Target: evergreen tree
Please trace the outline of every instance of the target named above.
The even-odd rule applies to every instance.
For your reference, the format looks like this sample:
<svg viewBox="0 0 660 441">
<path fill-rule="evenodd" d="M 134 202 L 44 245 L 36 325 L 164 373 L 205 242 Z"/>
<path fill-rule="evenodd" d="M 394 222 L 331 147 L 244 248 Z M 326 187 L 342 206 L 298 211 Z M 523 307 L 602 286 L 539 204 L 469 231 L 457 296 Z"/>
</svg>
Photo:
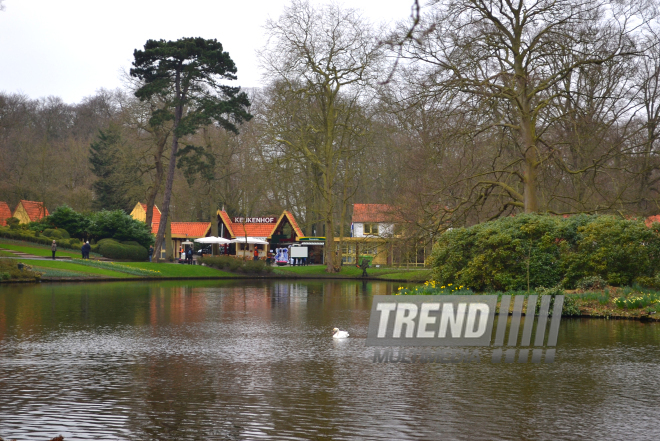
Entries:
<svg viewBox="0 0 660 441">
<path fill-rule="evenodd" d="M 125 187 L 125 180 L 122 171 L 119 148 L 121 141 L 121 136 L 117 127 L 110 127 L 107 131 L 99 130 L 98 140 L 90 144 L 90 155 L 89 159 L 92 171 L 99 179 L 92 185 L 95 197 L 92 206 L 95 210 L 114 210 L 119 209 L 126 210 L 129 205 L 129 201 L 126 195 Z"/>
<path fill-rule="evenodd" d="M 161 208 L 161 218 L 154 248 L 157 255 L 162 246 L 168 218 L 178 150 L 179 139 L 187 135 L 195 134 L 200 127 L 213 124 L 238 134 L 237 125 L 252 118 L 248 111 L 250 104 L 248 97 L 239 87 L 230 87 L 224 82 L 236 79 L 236 66 L 220 42 L 214 39 L 208 40 L 200 38 L 183 38 L 175 41 L 147 40 L 143 50 L 135 50 L 133 67 L 130 71 L 130 75 L 142 81 L 143 85 L 135 92 L 135 96 L 144 101 L 157 96 L 165 102 L 165 107 L 153 113 L 149 122 L 153 125 L 166 121 L 173 121 L 172 145 L 163 202 Z M 197 148 L 195 152 L 203 156 L 202 149 Z"/>
</svg>

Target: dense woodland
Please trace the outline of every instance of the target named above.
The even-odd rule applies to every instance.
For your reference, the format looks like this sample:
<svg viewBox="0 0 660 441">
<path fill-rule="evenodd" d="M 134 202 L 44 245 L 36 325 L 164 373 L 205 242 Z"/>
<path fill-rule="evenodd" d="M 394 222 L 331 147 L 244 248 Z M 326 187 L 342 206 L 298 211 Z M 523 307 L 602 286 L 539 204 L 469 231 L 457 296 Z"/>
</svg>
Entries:
<svg viewBox="0 0 660 441">
<path fill-rule="evenodd" d="M 625 216 L 644 216 L 660 214 L 660 41 L 656 2 L 612 2 L 601 0 L 486 2 L 475 0 L 448 0 L 414 5 L 411 20 L 390 30 L 368 22 L 358 11 L 336 5 L 318 6 L 295 0 L 275 19 L 266 24 L 270 42 L 260 52 L 266 87 L 248 91 L 250 119 L 238 125 L 238 135 L 219 124 L 208 124 L 181 138 L 170 208 L 171 219 L 178 221 L 209 220 L 221 206 L 232 215 L 268 215 L 291 209 L 307 235 L 348 235 L 352 203 L 388 203 L 400 208 L 402 216 L 410 222 L 412 234 L 429 238 L 450 226 L 469 225 L 520 212 L 581 213 L 609 213 Z M 172 135 L 172 121 L 154 118 L 166 98 L 162 94 L 140 99 L 134 95 L 145 83 L 127 74 L 124 89 L 104 90 L 71 105 L 56 97 L 36 98 L 8 92 L 0 94 L 0 198 L 14 207 L 20 199 L 43 201 L 50 210 L 64 203 L 79 211 L 122 208 L 129 211 L 137 201 L 162 204 Z"/>
</svg>

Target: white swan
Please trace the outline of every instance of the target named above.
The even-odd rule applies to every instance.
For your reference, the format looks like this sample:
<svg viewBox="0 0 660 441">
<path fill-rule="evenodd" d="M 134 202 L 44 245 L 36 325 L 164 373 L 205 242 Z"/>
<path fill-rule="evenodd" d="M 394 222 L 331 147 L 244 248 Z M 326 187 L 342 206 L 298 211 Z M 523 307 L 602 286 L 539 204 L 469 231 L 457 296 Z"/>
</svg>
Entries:
<svg viewBox="0 0 660 441">
<path fill-rule="evenodd" d="M 340 339 L 346 338 L 349 337 L 349 333 L 346 331 L 342 331 L 337 328 L 334 328 L 333 331 L 333 338 Z"/>
</svg>

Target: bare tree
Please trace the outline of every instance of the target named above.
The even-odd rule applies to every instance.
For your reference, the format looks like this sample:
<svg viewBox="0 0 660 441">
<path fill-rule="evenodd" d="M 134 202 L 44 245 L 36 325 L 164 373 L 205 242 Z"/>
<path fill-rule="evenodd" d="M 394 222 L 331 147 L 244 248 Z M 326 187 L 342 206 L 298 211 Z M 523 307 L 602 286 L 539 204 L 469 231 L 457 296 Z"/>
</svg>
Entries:
<svg viewBox="0 0 660 441">
<path fill-rule="evenodd" d="M 260 54 L 268 79 L 281 84 L 292 100 L 312 100 L 314 112 L 308 120 L 303 132 L 291 137 L 284 133 L 275 134 L 275 142 L 296 152 L 302 159 L 316 165 L 319 176 L 318 186 L 321 197 L 319 213 L 325 227 L 325 249 L 328 272 L 337 272 L 340 266 L 339 257 L 334 254 L 336 183 L 340 162 L 354 150 L 354 144 L 337 142 L 342 126 L 364 96 L 369 85 L 377 82 L 380 64 L 383 54 L 370 25 L 354 10 L 332 5 L 317 8 L 304 1 L 294 0 L 277 21 L 269 20 L 265 26 L 270 39 L 268 45 Z M 299 115 L 290 115 L 295 119 Z"/>
<path fill-rule="evenodd" d="M 498 187 L 507 193 L 513 205 L 523 207 L 527 213 L 539 210 L 539 167 L 557 152 L 558 146 L 545 143 L 542 136 L 553 119 L 546 111 L 559 97 L 553 90 L 579 69 L 591 65 L 597 65 L 636 54 L 632 36 L 656 13 L 652 3 L 640 2 L 627 3 L 604 0 L 544 0 L 533 2 L 526 0 L 503 1 L 465 0 L 437 0 L 411 35 L 404 56 L 412 62 L 418 62 L 427 68 L 421 81 L 430 93 L 439 94 L 457 101 L 458 106 L 477 106 L 483 109 L 479 130 L 500 127 L 510 132 L 517 158 L 497 173 L 483 176 L 478 184 L 486 190 Z M 399 35 L 410 31 L 406 27 Z"/>
</svg>

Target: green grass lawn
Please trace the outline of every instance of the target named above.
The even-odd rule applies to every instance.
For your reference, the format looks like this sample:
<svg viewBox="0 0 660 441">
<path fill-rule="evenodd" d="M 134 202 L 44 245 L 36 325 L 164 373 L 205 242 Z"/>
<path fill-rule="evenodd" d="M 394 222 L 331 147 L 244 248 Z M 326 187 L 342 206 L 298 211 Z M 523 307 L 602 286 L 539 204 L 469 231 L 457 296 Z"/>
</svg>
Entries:
<svg viewBox="0 0 660 441">
<path fill-rule="evenodd" d="M 31 254 L 42 257 L 52 257 L 52 252 L 49 246 L 48 247 L 28 242 L 18 241 L 9 241 L 5 239 L 0 239 L 0 248 L 22 252 Z M 58 249 L 55 256 L 65 256 L 75 258 L 81 258 L 81 253 L 69 249 L 59 248 Z"/>
<path fill-rule="evenodd" d="M 351 277 L 360 278 L 362 274 L 362 270 L 354 266 L 347 265 L 343 266 L 340 273 L 330 274 L 325 271 L 325 266 L 321 265 L 313 265 L 311 266 L 281 267 L 274 269 L 273 274 L 278 275 L 295 275 L 301 277 L 333 276 L 340 277 Z M 367 268 L 368 277 L 397 279 L 415 281 L 425 281 L 429 279 L 431 275 L 431 271 L 427 269 L 420 269 L 390 268 L 383 267 L 379 268 Z"/>
<path fill-rule="evenodd" d="M 98 268 L 90 267 L 69 262 L 62 261 L 42 260 L 22 260 L 22 262 L 34 268 L 38 271 L 42 268 L 49 268 L 54 270 L 71 271 L 75 271 L 79 277 L 97 276 L 108 277 L 119 277 L 123 278 L 128 277 L 135 277 L 135 276 L 121 272 Z"/>
<path fill-rule="evenodd" d="M 168 263 L 138 262 L 121 262 L 122 265 L 151 270 L 161 272 L 158 276 L 163 277 L 233 277 L 237 275 L 235 274 L 227 272 L 204 266 L 196 265 L 172 264 Z"/>
<path fill-rule="evenodd" d="M 0 257 L 16 257 L 15 254 L 11 253 L 12 252 L 4 251 L 0 250 Z"/>
</svg>

